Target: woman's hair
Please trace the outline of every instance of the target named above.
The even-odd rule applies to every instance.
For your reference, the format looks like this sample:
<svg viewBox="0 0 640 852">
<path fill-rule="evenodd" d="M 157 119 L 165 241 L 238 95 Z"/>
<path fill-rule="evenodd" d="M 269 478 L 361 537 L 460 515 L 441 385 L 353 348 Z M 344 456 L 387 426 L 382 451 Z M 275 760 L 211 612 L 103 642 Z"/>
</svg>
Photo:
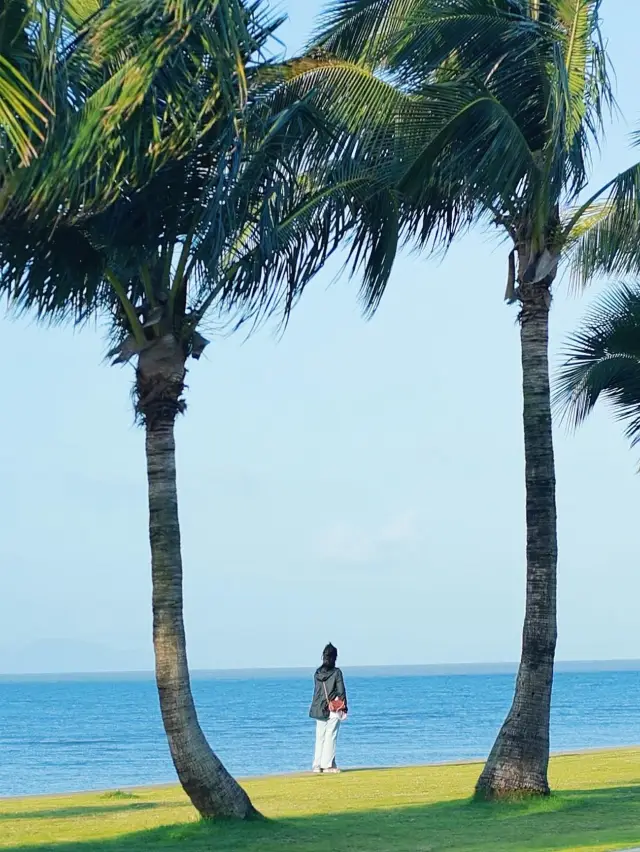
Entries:
<svg viewBox="0 0 640 852">
<path fill-rule="evenodd" d="M 334 668 L 337 660 L 338 652 L 337 648 L 330 643 L 325 646 L 322 656 L 323 665 L 328 668 Z"/>
</svg>

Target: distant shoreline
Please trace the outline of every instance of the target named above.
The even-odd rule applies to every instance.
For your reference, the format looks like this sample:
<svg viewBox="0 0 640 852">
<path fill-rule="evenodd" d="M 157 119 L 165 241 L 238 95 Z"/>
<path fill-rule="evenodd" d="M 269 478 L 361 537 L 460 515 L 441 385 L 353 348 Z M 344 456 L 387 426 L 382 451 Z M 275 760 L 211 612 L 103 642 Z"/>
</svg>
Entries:
<svg viewBox="0 0 640 852">
<path fill-rule="evenodd" d="M 377 666 L 345 666 L 344 671 L 350 677 L 402 677 L 516 675 L 518 664 L 514 662 L 499 663 L 477 663 Z M 18 673 L 0 674 L 0 683 L 50 682 L 133 681 L 152 681 L 155 675 L 149 671 L 133 671 L 129 672 L 98 672 Z M 228 680 L 285 679 L 307 678 L 314 669 L 306 668 L 272 668 L 201 670 L 192 670 L 192 680 Z M 593 661 L 557 661 L 555 669 L 557 673 L 569 673 L 640 672 L 640 660 L 597 660 Z"/>
</svg>

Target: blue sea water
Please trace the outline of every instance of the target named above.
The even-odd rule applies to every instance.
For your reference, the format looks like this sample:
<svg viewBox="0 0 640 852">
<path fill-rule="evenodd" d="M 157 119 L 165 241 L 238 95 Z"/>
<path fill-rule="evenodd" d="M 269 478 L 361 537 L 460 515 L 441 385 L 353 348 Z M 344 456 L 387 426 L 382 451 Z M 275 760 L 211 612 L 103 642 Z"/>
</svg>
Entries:
<svg viewBox="0 0 640 852">
<path fill-rule="evenodd" d="M 86 680 L 52 682 L 34 681 L 0 682 L 0 795 L 5 796 L 120 787 L 173 781 L 175 776 L 162 728 L 154 682 L 143 679 Z M 345 767 L 402 765 L 485 757 L 512 699 L 513 675 L 488 675 L 396 676 L 352 676 L 348 681 L 350 717 L 340 732 L 338 760 Z M 216 752 L 234 775 L 243 776 L 308 770 L 313 744 L 313 725 L 307 717 L 311 689 L 308 677 L 194 679 L 193 687 L 202 726 Z M 556 674 L 552 718 L 552 750 L 562 750 L 631 745 L 640 743 L 640 671 L 563 673 Z"/>
</svg>

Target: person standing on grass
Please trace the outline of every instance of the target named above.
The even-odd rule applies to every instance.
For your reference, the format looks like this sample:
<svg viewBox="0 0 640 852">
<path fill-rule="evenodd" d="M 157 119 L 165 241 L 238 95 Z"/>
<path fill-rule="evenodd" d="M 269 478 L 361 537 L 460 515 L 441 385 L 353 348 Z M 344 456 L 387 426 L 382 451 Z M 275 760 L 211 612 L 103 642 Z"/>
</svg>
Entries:
<svg viewBox="0 0 640 852">
<path fill-rule="evenodd" d="M 338 734 L 341 722 L 346 719 L 348 710 L 346 691 L 342 672 L 336 665 L 338 650 L 330 643 L 323 649 L 322 664 L 314 674 L 314 691 L 309 716 L 316 721 L 316 741 L 313 768 L 313 773 L 336 773 L 340 771 L 336 764 L 336 749 Z"/>
</svg>

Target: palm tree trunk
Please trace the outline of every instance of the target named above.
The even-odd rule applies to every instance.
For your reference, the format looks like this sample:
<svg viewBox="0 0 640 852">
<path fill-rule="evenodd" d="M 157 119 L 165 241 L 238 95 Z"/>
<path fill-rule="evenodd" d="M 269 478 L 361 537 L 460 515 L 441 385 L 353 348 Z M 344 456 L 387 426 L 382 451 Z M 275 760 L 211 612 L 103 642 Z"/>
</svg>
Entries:
<svg viewBox="0 0 640 852">
<path fill-rule="evenodd" d="M 522 795 L 548 795 L 549 728 L 554 659 L 557 633 L 556 618 L 556 584 L 557 550 L 554 453 L 553 449 L 548 354 L 548 333 L 551 280 L 533 285 L 521 285 L 521 349 L 523 384 L 523 413 L 526 479 L 527 571 L 526 608 L 522 642 L 522 652 L 512 707 L 501 729 L 476 787 L 476 796 L 485 799 Z"/>
<path fill-rule="evenodd" d="M 149 528 L 152 562 L 153 606 L 153 637 L 160 708 L 173 762 L 181 784 L 193 804 L 203 818 L 251 818 L 258 815 L 246 793 L 230 775 L 211 749 L 199 724 L 190 685 L 183 617 L 182 567 L 176 479 L 174 424 L 176 414 L 184 408 L 181 398 L 185 373 L 183 361 L 156 357 L 150 355 L 140 357 L 137 380 L 138 410 L 145 423 L 149 506 Z M 172 360 L 174 369 L 166 373 L 166 366 Z"/>
</svg>

